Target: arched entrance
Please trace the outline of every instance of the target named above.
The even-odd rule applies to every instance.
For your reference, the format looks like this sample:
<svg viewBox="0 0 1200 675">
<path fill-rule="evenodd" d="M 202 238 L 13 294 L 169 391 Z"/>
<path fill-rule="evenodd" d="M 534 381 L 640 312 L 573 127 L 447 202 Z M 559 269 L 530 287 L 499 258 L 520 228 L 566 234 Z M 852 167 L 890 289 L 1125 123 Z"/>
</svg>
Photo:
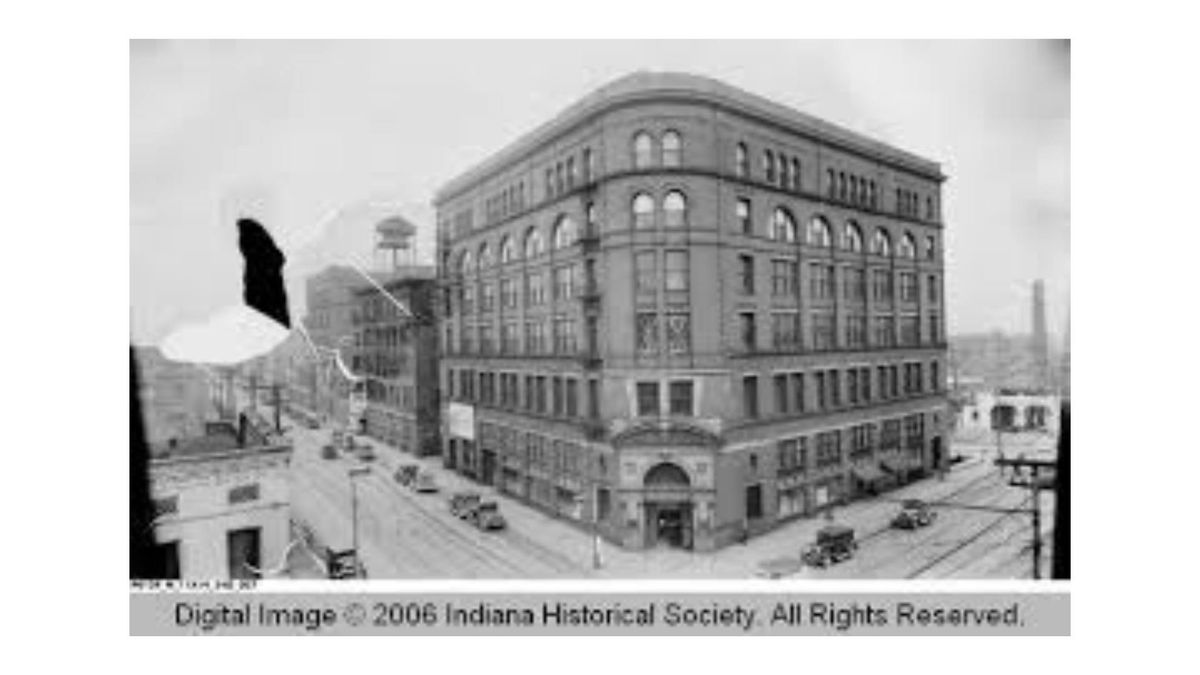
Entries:
<svg viewBox="0 0 1200 675">
<path fill-rule="evenodd" d="M 693 507 L 690 494 L 691 482 L 687 472 L 675 463 L 663 462 L 651 467 L 646 473 L 642 483 L 645 491 L 646 544 L 651 547 L 662 544 L 672 547 L 690 549 L 693 545 Z"/>
</svg>

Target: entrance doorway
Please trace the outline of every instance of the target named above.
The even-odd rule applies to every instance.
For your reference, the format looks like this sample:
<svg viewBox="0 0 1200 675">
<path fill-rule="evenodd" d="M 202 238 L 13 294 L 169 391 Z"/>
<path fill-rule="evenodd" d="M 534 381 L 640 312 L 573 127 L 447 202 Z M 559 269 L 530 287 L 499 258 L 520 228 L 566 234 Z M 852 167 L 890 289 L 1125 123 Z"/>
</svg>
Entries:
<svg viewBox="0 0 1200 675">
<path fill-rule="evenodd" d="M 665 545 L 672 548 L 691 549 L 693 537 L 692 526 L 692 504 L 684 502 L 673 503 L 650 503 L 646 504 L 647 531 L 650 547 Z"/>
<path fill-rule="evenodd" d="M 496 467 L 495 454 L 492 450 L 481 450 L 481 463 L 479 480 L 485 484 L 490 485 L 494 485 L 495 465 Z"/>
<path fill-rule="evenodd" d="M 934 469 L 938 469 L 942 468 L 944 462 L 942 442 L 942 438 L 939 436 L 933 438 L 931 444 L 931 452 L 932 466 Z"/>
</svg>

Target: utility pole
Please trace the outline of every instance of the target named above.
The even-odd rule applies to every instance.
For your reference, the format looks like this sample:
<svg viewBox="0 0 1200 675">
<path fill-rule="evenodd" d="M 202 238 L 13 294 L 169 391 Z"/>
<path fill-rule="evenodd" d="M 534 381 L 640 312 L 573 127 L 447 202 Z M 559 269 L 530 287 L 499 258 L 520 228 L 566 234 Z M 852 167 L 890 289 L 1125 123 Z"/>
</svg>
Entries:
<svg viewBox="0 0 1200 675">
<path fill-rule="evenodd" d="M 998 458 L 995 462 L 997 466 L 1010 468 L 1014 474 L 1009 483 L 1012 486 L 1030 489 L 1033 505 L 1031 511 L 1033 531 L 1032 551 L 1033 555 L 1033 579 L 1041 579 L 1041 559 L 1042 555 L 1040 497 L 1041 490 L 1054 487 L 1055 483 L 1053 473 L 1057 463 L 1053 460 L 1045 459 L 1029 459 L 1019 457 L 1012 459 Z"/>
<path fill-rule="evenodd" d="M 355 567 L 355 578 L 360 577 L 362 568 L 361 561 L 361 553 L 359 549 L 358 524 L 358 518 L 357 477 L 370 473 L 369 467 L 357 467 L 349 470 L 348 474 L 351 486 L 352 506 L 352 546 L 354 551 Z"/>
</svg>

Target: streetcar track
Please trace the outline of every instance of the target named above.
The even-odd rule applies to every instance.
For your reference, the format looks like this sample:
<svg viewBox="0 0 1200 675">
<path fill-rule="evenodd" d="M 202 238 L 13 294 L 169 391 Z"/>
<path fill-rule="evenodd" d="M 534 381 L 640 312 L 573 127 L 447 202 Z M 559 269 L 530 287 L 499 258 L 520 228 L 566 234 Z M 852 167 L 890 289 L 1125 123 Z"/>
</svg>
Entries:
<svg viewBox="0 0 1200 675">
<path fill-rule="evenodd" d="M 988 532 L 999 525 L 1014 514 L 1006 513 L 1000 515 L 971 536 L 965 539 L 909 574 L 906 578 L 912 579 L 920 576 L 940 563 L 980 538 Z M 1018 504 L 1018 508 L 1023 507 L 1031 501 L 1031 497 L 1027 497 Z"/>
</svg>

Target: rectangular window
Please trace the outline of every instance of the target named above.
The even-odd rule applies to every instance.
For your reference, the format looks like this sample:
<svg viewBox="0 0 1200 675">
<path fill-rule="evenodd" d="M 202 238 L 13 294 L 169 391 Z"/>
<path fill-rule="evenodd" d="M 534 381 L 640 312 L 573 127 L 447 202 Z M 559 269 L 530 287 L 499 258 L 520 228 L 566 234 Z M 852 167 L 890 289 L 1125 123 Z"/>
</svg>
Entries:
<svg viewBox="0 0 1200 675">
<path fill-rule="evenodd" d="M 866 300 L 866 291 L 865 274 L 864 270 L 855 268 L 846 268 L 843 275 L 844 283 L 844 293 L 846 298 L 851 300 L 862 301 Z"/>
<path fill-rule="evenodd" d="M 643 417 L 653 417 L 658 416 L 660 411 L 659 404 L 659 384 L 656 382 L 638 382 L 636 385 L 638 412 L 638 416 Z"/>
<path fill-rule="evenodd" d="M 942 386 L 940 370 L 940 364 L 936 361 L 932 361 L 930 364 L 930 375 L 932 391 L 937 392 L 942 390 Z"/>
<path fill-rule="evenodd" d="M 517 306 L 517 296 L 515 284 L 512 279 L 502 279 L 500 282 L 501 304 L 503 309 L 515 309 Z"/>
<path fill-rule="evenodd" d="M 798 295 L 798 285 L 799 267 L 797 261 L 785 260 L 772 260 L 772 295 L 776 297 L 793 297 Z"/>
<path fill-rule="evenodd" d="M 938 313 L 934 312 L 928 316 L 928 321 L 929 339 L 931 343 L 936 344 L 941 343 L 941 332 L 940 317 Z"/>
<path fill-rule="evenodd" d="M 545 300 L 545 292 L 542 273 L 528 273 L 525 278 L 525 289 L 526 299 L 525 301 L 527 306 L 541 306 Z"/>
<path fill-rule="evenodd" d="M 865 367 L 859 370 L 859 380 L 861 400 L 865 403 L 871 402 L 871 392 L 870 369 Z"/>
<path fill-rule="evenodd" d="M 904 302 L 916 302 L 918 298 L 917 279 L 916 274 L 909 272 L 902 272 L 900 275 L 900 288 L 901 300 Z"/>
<path fill-rule="evenodd" d="M 689 260 L 687 251 L 665 251 L 665 287 L 668 292 L 677 291 L 687 291 L 689 286 Z"/>
<path fill-rule="evenodd" d="M 773 385 L 775 396 L 775 412 L 778 414 L 786 414 L 788 411 L 789 389 L 788 376 L 785 374 L 777 374 L 773 376 Z"/>
<path fill-rule="evenodd" d="M 635 260 L 635 284 L 636 292 L 641 295 L 651 295 L 657 292 L 658 287 L 657 274 L 657 253 L 653 251 L 641 251 L 636 253 Z"/>
<path fill-rule="evenodd" d="M 937 275 L 928 275 L 927 280 L 927 292 L 929 303 L 937 303 L 939 294 L 938 291 Z"/>
<path fill-rule="evenodd" d="M 846 346 L 852 348 L 860 348 L 866 346 L 867 333 L 866 318 L 864 315 L 849 315 L 846 321 Z"/>
<path fill-rule="evenodd" d="M 256 483 L 236 487 L 229 490 L 227 495 L 229 505 L 248 502 L 259 500 L 259 485 Z"/>
<path fill-rule="evenodd" d="M 848 405 L 857 405 L 859 401 L 858 372 L 855 368 L 846 370 L 847 400 Z"/>
<path fill-rule="evenodd" d="M 563 414 L 565 407 L 565 396 L 564 392 L 563 381 L 561 377 L 553 377 L 551 381 L 552 389 L 552 414 L 558 416 Z"/>
<path fill-rule="evenodd" d="M 828 406 L 828 393 L 826 381 L 827 377 L 825 371 L 819 371 L 815 373 L 816 405 L 816 410 L 825 410 Z"/>
<path fill-rule="evenodd" d="M 758 376 L 743 376 L 743 406 L 744 416 L 749 419 L 755 419 L 759 417 L 758 396 Z"/>
<path fill-rule="evenodd" d="M 575 279 L 576 275 L 575 266 L 571 265 L 558 267 L 553 270 L 554 282 L 554 298 L 557 300 L 565 300 L 575 297 Z"/>
<path fill-rule="evenodd" d="M 658 341 L 658 314 L 651 312 L 638 312 L 636 316 L 637 350 L 642 354 L 650 354 L 657 353 L 659 348 Z"/>
<path fill-rule="evenodd" d="M 745 235 L 751 235 L 753 230 L 752 226 L 751 203 L 749 199 L 743 198 L 738 198 L 736 204 L 736 216 L 739 226 L 740 231 Z"/>
<path fill-rule="evenodd" d="M 674 381 L 669 383 L 670 414 L 674 416 L 685 416 L 689 417 L 694 416 L 693 382 L 684 380 L 685 381 Z"/>
<path fill-rule="evenodd" d="M 915 315 L 906 315 L 901 317 L 900 330 L 901 345 L 906 346 L 914 346 L 919 344 L 919 318 Z"/>
<path fill-rule="evenodd" d="M 801 413 L 805 411 L 806 406 L 805 377 L 803 373 L 793 373 L 791 376 L 793 395 L 793 403 L 796 411 Z"/>
<path fill-rule="evenodd" d="M 666 321 L 666 341 L 667 351 L 672 354 L 685 354 L 691 352 L 690 313 L 667 313 L 665 317 Z"/>
<path fill-rule="evenodd" d="M 818 468 L 823 468 L 841 465 L 842 461 L 840 443 L 840 432 L 835 431 L 822 433 L 817 435 L 817 451 L 816 464 Z"/>
<path fill-rule="evenodd" d="M 755 274 L 753 257 L 749 255 L 739 255 L 740 269 L 740 286 L 743 294 L 752 295 L 755 293 L 755 285 L 754 280 Z"/>
<path fill-rule="evenodd" d="M 833 266 L 822 263 L 812 263 L 810 267 L 811 282 L 812 281 L 810 294 L 813 300 L 832 300 L 834 297 L 834 285 L 835 283 Z"/>
<path fill-rule="evenodd" d="M 812 346 L 813 350 L 833 350 L 836 346 L 836 335 L 834 317 L 833 313 L 823 312 L 812 314 L 812 329 L 813 333 Z"/>
<path fill-rule="evenodd" d="M 832 407 L 841 407 L 841 373 L 837 370 L 829 370 L 827 380 L 830 387 L 830 393 L 829 400 Z"/>
<path fill-rule="evenodd" d="M 890 270 L 877 269 L 872 272 L 872 285 L 873 299 L 878 302 L 889 303 L 893 302 L 893 291 L 892 274 Z"/>
<path fill-rule="evenodd" d="M 751 352 L 755 351 L 757 347 L 757 341 L 755 319 L 755 314 L 751 312 L 747 312 L 739 314 L 741 340 L 743 350 Z"/>
<path fill-rule="evenodd" d="M 772 347 L 778 351 L 793 351 L 799 348 L 799 314 L 795 312 L 772 313 Z"/>
<path fill-rule="evenodd" d="M 874 344 L 878 347 L 895 347 L 895 341 L 894 318 L 890 316 L 880 316 L 875 318 L 875 327 Z"/>
</svg>

